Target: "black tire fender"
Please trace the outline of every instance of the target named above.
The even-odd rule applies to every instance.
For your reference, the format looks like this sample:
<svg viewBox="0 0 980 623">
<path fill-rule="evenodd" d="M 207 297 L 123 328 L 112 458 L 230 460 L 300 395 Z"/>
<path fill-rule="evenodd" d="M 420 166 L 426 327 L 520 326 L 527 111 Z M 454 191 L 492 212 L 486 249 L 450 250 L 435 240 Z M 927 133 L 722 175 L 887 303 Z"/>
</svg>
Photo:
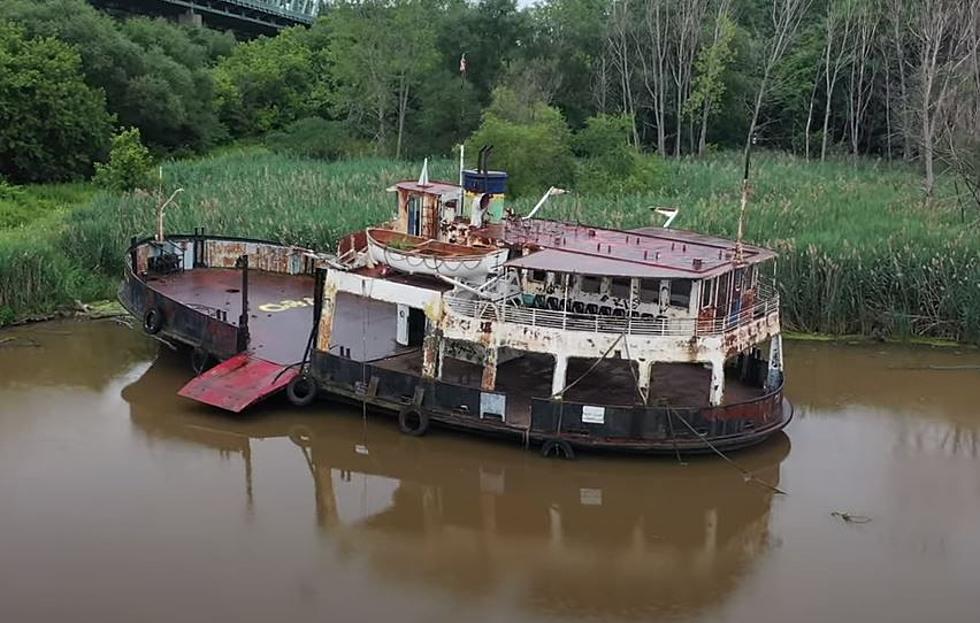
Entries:
<svg viewBox="0 0 980 623">
<path fill-rule="evenodd" d="M 146 333 L 153 335 L 157 334 L 162 328 L 164 320 L 162 311 L 157 307 L 152 307 L 146 311 L 143 318 L 143 327 Z"/>
<path fill-rule="evenodd" d="M 318 387 L 316 381 L 312 376 L 305 374 L 301 374 L 291 379 L 286 388 L 287 399 L 295 406 L 302 407 L 311 404 L 316 397 L 318 392 Z"/>
<path fill-rule="evenodd" d="M 412 405 L 408 405 L 400 410 L 398 417 L 399 430 L 404 434 L 411 436 L 422 436 L 428 431 L 429 425 L 429 419 L 426 413 L 417 407 Z"/>
<path fill-rule="evenodd" d="M 563 439 L 557 438 L 553 438 L 545 441 L 541 448 L 541 455 L 546 458 L 555 458 L 567 460 L 575 460 L 575 455 L 574 450 L 569 442 Z"/>
<path fill-rule="evenodd" d="M 190 356 L 190 362 L 191 368 L 195 375 L 201 375 L 211 367 L 210 364 L 212 360 L 211 354 L 207 350 L 202 347 L 198 346 L 191 351 Z"/>
</svg>

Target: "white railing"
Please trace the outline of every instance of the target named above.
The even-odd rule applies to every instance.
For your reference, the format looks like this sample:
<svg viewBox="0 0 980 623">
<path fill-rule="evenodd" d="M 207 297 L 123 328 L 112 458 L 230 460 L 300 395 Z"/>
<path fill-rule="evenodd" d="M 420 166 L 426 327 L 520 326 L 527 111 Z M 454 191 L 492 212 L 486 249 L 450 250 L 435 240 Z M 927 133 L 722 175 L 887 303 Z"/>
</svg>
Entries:
<svg viewBox="0 0 980 623">
<path fill-rule="evenodd" d="M 646 318 L 578 313 L 541 309 L 517 305 L 507 305 L 474 298 L 468 298 L 446 294 L 444 300 L 452 312 L 471 318 L 563 330 L 636 335 L 683 337 L 722 335 L 779 312 L 779 296 L 774 292 L 759 289 L 761 298 L 755 305 L 735 313 L 706 320 L 691 318 Z"/>
</svg>

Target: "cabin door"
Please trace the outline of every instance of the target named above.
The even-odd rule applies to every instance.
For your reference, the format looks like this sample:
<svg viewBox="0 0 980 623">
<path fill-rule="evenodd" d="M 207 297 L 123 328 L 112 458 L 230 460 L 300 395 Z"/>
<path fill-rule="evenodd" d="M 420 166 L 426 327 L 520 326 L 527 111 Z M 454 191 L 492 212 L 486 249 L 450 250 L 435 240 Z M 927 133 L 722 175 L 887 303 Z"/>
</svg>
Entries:
<svg viewBox="0 0 980 623">
<path fill-rule="evenodd" d="M 420 196 L 413 195 L 408 198 L 407 210 L 408 216 L 408 229 L 407 234 L 420 237 L 422 229 L 422 201 Z"/>
<path fill-rule="evenodd" d="M 426 327 L 426 318 L 425 313 L 422 309 L 409 308 L 408 325 L 407 329 L 409 346 L 421 346 L 424 340 Z"/>
</svg>

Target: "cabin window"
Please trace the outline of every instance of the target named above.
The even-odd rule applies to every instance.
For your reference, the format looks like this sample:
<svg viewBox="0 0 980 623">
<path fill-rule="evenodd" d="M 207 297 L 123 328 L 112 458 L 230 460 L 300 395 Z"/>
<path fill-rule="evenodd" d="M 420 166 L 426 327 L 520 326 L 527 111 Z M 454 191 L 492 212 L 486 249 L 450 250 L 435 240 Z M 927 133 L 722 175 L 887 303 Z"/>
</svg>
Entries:
<svg viewBox="0 0 980 623">
<path fill-rule="evenodd" d="M 533 282 L 544 283 L 547 281 L 547 272 L 543 270 L 531 270 L 528 279 Z"/>
<path fill-rule="evenodd" d="M 600 292 L 601 284 L 601 278 L 592 276 L 582 276 L 580 279 L 580 290 L 584 293 L 592 293 L 597 294 Z"/>
<path fill-rule="evenodd" d="M 417 195 L 412 195 L 408 198 L 407 207 L 407 215 L 408 219 L 407 226 L 407 234 L 420 237 L 422 229 L 422 198 Z"/>
<path fill-rule="evenodd" d="M 683 279 L 671 281 L 670 296 L 670 305 L 676 307 L 687 309 L 690 303 L 691 289 L 692 280 Z"/>
<path fill-rule="evenodd" d="M 710 308 L 713 304 L 713 293 L 715 280 L 706 280 L 702 282 L 701 303 L 701 308 Z"/>
<path fill-rule="evenodd" d="M 610 291 L 610 295 L 617 298 L 624 299 L 629 299 L 630 291 L 630 279 L 626 278 L 614 278 L 611 280 Z"/>
<path fill-rule="evenodd" d="M 644 279 L 640 281 L 639 292 L 639 300 L 643 303 L 656 303 L 659 299 L 659 281 Z"/>
</svg>

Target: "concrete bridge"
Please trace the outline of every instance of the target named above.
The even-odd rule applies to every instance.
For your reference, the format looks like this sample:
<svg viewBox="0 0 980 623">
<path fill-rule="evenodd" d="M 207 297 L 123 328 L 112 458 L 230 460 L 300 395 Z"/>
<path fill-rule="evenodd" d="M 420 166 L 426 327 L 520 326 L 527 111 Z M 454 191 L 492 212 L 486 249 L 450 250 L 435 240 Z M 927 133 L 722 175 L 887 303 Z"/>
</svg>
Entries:
<svg viewBox="0 0 980 623">
<path fill-rule="evenodd" d="M 90 0 L 91 4 L 113 13 L 138 14 L 169 17 L 185 23 L 204 25 L 217 29 L 231 30 L 243 36 L 270 35 L 290 26 L 311 24 L 315 19 L 320 8 L 320 0 Z"/>
</svg>

